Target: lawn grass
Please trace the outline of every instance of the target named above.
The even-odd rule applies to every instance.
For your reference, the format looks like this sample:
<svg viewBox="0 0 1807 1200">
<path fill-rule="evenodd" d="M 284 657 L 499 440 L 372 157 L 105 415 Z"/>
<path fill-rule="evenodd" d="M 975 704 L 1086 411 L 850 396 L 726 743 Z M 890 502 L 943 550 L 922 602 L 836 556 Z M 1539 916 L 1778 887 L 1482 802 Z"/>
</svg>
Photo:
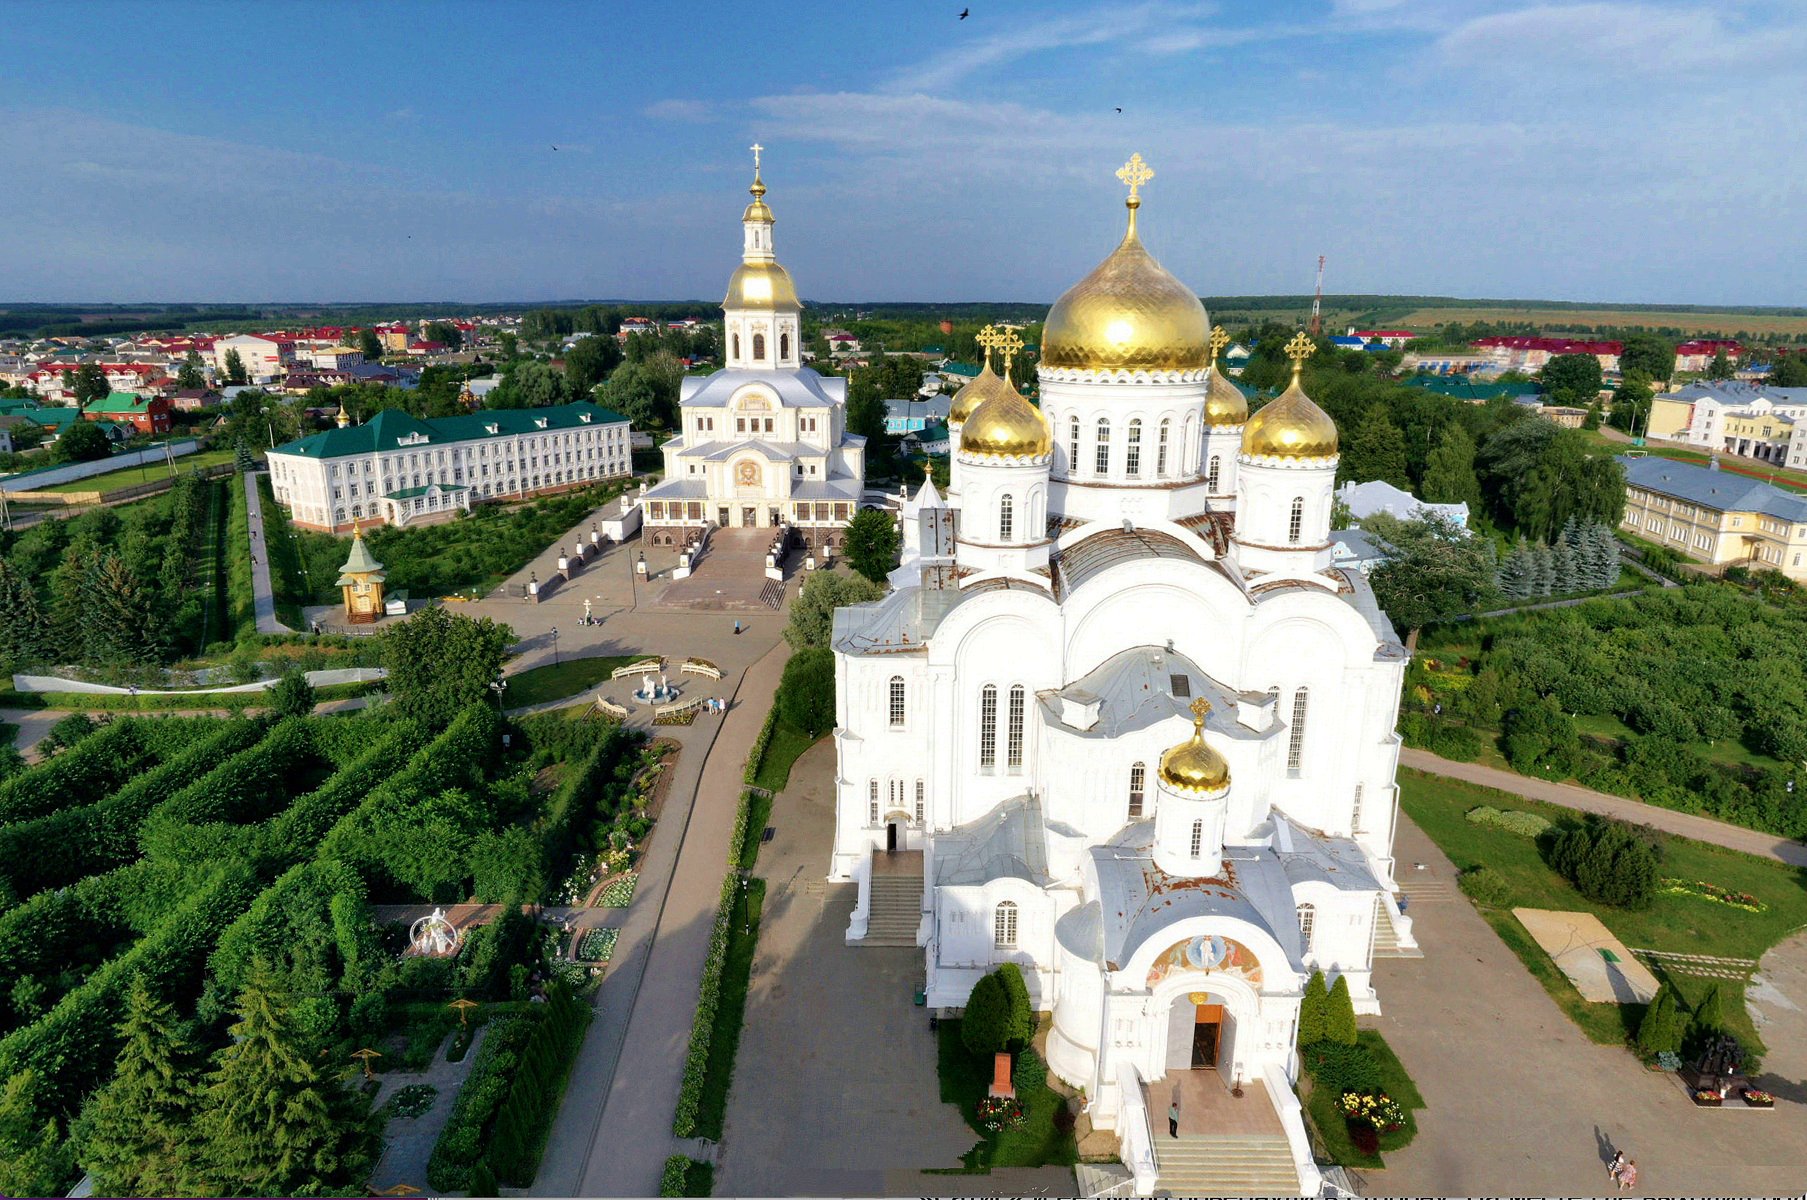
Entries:
<svg viewBox="0 0 1807 1200">
<path fill-rule="evenodd" d="M 278 619 L 291 628 L 299 631 L 307 628 L 302 606 L 312 603 L 312 589 L 309 585 L 310 570 L 300 554 L 298 541 L 282 506 L 276 501 L 268 473 L 257 476 L 264 527 L 264 547 L 268 554 L 271 571 L 271 585 Z"/>
<path fill-rule="evenodd" d="M 1769 907 L 1755 914 L 1690 896 L 1659 894 L 1646 910 L 1632 911 L 1597 904 L 1580 895 L 1567 880 L 1546 865 L 1535 842 L 1498 828 L 1467 822 L 1465 812 L 1479 804 L 1534 812 L 1560 825 L 1578 821 L 1576 812 L 1491 789 L 1402 769 L 1400 776 L 1402 809 L 1461 869 L 1484 864 L 1509 888 L 1506 906 L 1481 913 L 1557 1002 L 1593 1040 L 1620 1044 L 1641 1015 L 1641 1007 L 1586 1003 L 1507 909 L 1516 906 L 1594 913 L 1627 947 L 1754 959 L 1807 922 L 1807 873 L 1784 864 L 1682 838 L 1665 837 L 1661 874 L 1751 893 Z M 1763 1045 L 1745 1009 L 1743 981 L 1720 980 L 1728 1026 L 1751 1048 Z M 1714 980 L 1651 969 L 1661 979 L 1667 978 L 1689 1006 L 1699 1003 Z"/>
<path fill-rule="evenodd" d="M 751 965 L 756 952 L 766 881 L 753 877 L 737 902 L 730 924 L 729 939 L 709 1047 L 708 1062 L 695 1122 L 695 1136 L 717 1140 L 721 1139 L 750 984 Z"/>
<path fill-rule="evenodd" d="M 960 1038 L 961 1021 L 944 1019 L 938 1025 L 938 1073 L 941 1101 L 954 1104 L 981 1141 L 961 1159 L 967 1169 L 982 1173 L 996 1167 L 1033 1167 L 1074 1164 L 1077 1160 L 1077 1141 L 1071 1125 L 1061 1130 L 1054 1121 L 1058 1111 L 1067 1107 L 1067 1100 L 1046 1085 L 1047 1066 L 1032 1049 L 1018 1053 L 1013 1079 L 1027 1120 L 1022 1128 L 992 1134 L 978 1123 L 977 1104 L 987 1095 L 992 1079 L 993 1061 L 972 1054 Z"/>
<path fill-rule="evenodd" d="M 798 730 L 780 717 L 774 723 L 771 735 L 754 780 L 756 786 L 775 793 L 781 791 L 787 786 L 790 772 L 797 758 L 818 740 Z"/>
<path fill-rule="evenodd" d="M 60 484 L 30 489 L 39 492 L 61 494 L 101 492 L 126 488 L 171 477 L 166 460 L 157 459 L 146 463 Z M 178 473 L 197 468 L 204 468 L 233 461 L 234 450 L 227 448 L 201 451 L 173 459 Z"/>
<path fill-rule="evenodd" d="M 601 656 L 569 659 L 506 676 L 505 704 L 511 709 L 531 706 L 564 699 L 582 692 L 607 679 L 614 670 L 637 660 L 635 656 Z"/>
<path fill-rule="evenodd" d="M 247 501 L 241 477 L 234 476 L 224 480 L 227 502 L 227 518 L 223 543 L 216 550 L 224 559 L 226 590 L 226 623 L 215 640 L 235 642 L 256 635 L 255 597 L 252 573 Z"/>
<path fill-rule="evenodd" d="M 1415 1084 L 1380 1032 L 1374 1029 L 1363 1029 L 1358 1032 L 1358 1043 L 1370 1052 L 1379 1070 L 1382 1090 L 1400 1104 L 1405 1114 L 1405 1123 L 1401 1129 L 1381 1135 L 1379 1145 L 1382 1153 L 1367 1154 L 1355 1146 L 1339 1106 L 1340 1096 L 1331 1089 L 1310 1085 L 1302 1102 L 1325 1153 L 1335 1163 L 1349 1167 L 1373 1169 L 1384 1166 L 1383 1152 L 1401 1149 L 1412 1142 L 1418 1133 L 1414 1112 L 1427 1106 Z"/>
</svg>

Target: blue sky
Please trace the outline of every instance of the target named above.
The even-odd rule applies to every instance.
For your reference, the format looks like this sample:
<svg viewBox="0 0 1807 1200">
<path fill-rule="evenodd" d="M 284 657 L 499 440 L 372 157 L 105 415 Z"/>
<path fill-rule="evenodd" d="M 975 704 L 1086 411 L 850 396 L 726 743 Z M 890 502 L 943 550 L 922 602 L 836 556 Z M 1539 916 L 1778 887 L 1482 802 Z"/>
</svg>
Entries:
<svg viewBox="0 0 1807 1200">
<path fill-rule="evenodd" d="M 1142 212 L 1145 240 L 1170 269 L 1204 295 L 1309 291 L 1317 254 L 1328 255 L 1326 290 L 1627 301 L 1803 305 L 1807 291 L 1807 3 L 1694 0 L 1530 4 L 1517 0 L 1278 0 L 1243 2 L 797 4 L 355 3 L 33 4 L 11 0 L 0 84 L 0 298 L 59 301 L 716 298 L 737 255 L 751 141 L 764 143 L 779 251 L 807 299 L 1050 301 L 1112 247 L 1122 228 L 1117 165 L 1139 150 L 1157 171 Z"/>
</svg>

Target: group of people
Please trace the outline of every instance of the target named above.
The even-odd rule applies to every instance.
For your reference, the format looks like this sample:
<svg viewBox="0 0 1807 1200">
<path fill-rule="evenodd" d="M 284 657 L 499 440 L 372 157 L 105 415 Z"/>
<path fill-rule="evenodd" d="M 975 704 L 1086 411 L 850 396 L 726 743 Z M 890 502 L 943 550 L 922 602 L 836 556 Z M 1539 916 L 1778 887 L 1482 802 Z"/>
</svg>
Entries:
<svg viewBox="0 0 1807 1200">
<path fill-rule="evenodd" d="M 1622 1150 L 1615 1148 L 1613 1155 L 1607 1166 L 1609 1176 L 1614 1182 L 1616 1189 L 1620 1191 L 1630 1191 L 1636 1187 L 1638 1170 L 1635 1160 L 1629 1159 Z"/>
</svg>

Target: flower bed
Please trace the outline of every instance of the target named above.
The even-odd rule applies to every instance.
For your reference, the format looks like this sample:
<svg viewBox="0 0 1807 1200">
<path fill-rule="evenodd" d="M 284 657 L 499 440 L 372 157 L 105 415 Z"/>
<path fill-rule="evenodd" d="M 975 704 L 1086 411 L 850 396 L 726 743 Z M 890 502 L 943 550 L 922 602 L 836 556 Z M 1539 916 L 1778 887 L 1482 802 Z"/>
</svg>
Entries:
<svg viewBox="0 0 1807 1200">
<path fill-rule="evenodd" d="M 1732 891 L 1706 881 L 1665 877 L 1660 880 L 1659 891 L 1663 894 L 1690 896 L 1753 913 L 1767 912 L 1767 905 L 1749 893 Z"/>
<path fill-rule="evenodd" d="M 1696 1106 L 1705 1107 L 1719 1107 L 1723 1105 L 1723 1099 L 1716 1090 L 1704 1088 L 1691 1089 L 1691 1099 Z"/>
<path fill-rule="evenodd" d="M 400 1088 L 383 1106 L 382 1113 L 389 1118 L 418 1118 L 431 1109 L 437 1096 L 437 1089 L 431 1085 L 415 1084 Z"/>
<path fill-rule="evenodd" d="M 606 907 L 625 908 L 631 903 L 637 883 L 637 873 L 629 872 L 610 881 L 597 896 L 595 903 L 599 906 Z"/>
<path fill-rule="evenodd" d="M 1770 1109 L 1775 1107 L 1775 1096 L 1756 1088 L 1746 1087 L 1740 1090 L 1740 1097 L 1748 1107 Z"/>
<path fill-rule="evenodd" d="M 977 1111 L 979 1120 L 984 1128 L 994 1133 L 1000 1133 L 1006 1130 L 1021 1128 L 1027 1123 L 1022 1103 L 1013 1097 L 988 1096 L 978 1102 Z"/>
<path fill-rule="evenodd" d="M 586 962 L 605 963 L 610 961 L 620 933 L 617 929 L 592 929 L 585 932 L 580 940 L 575 957 Z"/>
<path fill-rule="evenodd" d="M 656 715 L 653 722 L 654 726 L 688 726 L 693 724 L 700 709 L 693 706 L 678 712 Z"/>
<path fill-rule="evenodd" d="M 1467 811 L 1465 815 L 1469 822 L 1497 827 L 1524 837 L 1535 839 L 1552 827 L 1550 821 L 1536 813 L 1520 810 L 1502 810 L 1483 804 Z"/>
</svg>

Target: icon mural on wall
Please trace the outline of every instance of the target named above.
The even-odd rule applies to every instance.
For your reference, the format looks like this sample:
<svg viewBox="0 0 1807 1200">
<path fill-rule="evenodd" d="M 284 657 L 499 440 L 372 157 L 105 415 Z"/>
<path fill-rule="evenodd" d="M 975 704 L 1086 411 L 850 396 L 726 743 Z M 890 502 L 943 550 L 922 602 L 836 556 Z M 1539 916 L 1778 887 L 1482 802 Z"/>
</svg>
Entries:
<svg viewBox="0 0 1807 1200">
<path fill-rule="evenodd" d="M 738 464 L 736 470 L 736 484 L 745 487 L 757 487 L 761 483 L 759 464 L 752 460 L 745 460 Z"/>
<path fill-rule="evenodd" d="M 1262 982 L 1261 967 L 1255 954 L 1240 942 L 1218 935 L 1201 935 L 1172 945 L 1155 959 L 1148 972 L 1147 985 L 1151 989 L 1175 972 L 1227 974 L 1243 980 L 1259 990 Z"/>
</svg>

